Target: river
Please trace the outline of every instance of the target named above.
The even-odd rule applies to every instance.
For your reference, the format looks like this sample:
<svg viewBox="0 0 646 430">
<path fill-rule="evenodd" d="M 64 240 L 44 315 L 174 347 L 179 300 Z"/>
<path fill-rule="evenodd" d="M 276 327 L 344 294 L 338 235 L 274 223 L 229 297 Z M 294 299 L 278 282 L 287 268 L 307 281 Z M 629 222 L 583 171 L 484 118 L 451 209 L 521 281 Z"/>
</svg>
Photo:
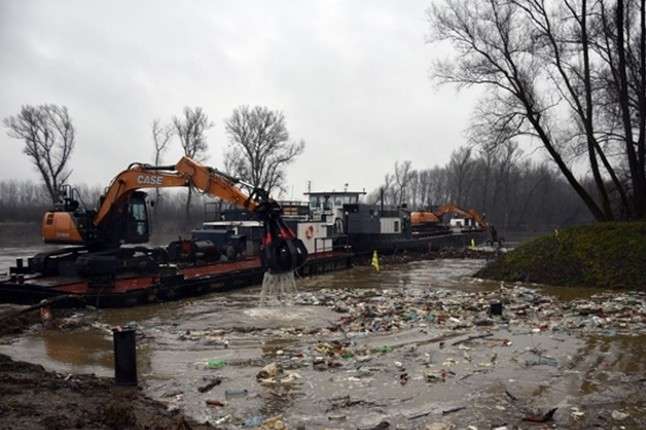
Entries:
<svg viewBox="0 0 646 430">
<path fill-rule="evenodd" d="M 229 428 L 250 427 L 271 416 L 280 415 L 293 428 L 388 428 L 422 428 L 430 423 L 452 423 L 460 427 L 488 428 L 522 423 L 524 419 L 558 407 L 553 419 L 559 427 L 580 428 L 611 424 L 638 425 L 646 418 L 644 396 L 646 340 L 643 328 L 633 335 L 574 329 L 544 330 L 537 319 L 517 321 L 517 315 L 484 327 L 460 324 L 480 317 L 470 308 L 502 292 L 500 283 L 474 279 L 470 276 L 486 262 L 482 260 L 442 259 L 384 266 L 379 273 L 366 266 L 298 281 L 298 294 L 291 306 L 258 307 L 259 287 L 167 303 L 123 309 L 82 309 L 49 328 L 35 326 L 18 337 L 0 339 L 0 352 L 63 373 L 93 373 L 103 376 L 112 376 L 112 345 L 110 327 L 133 324 L 138 330 L 138 361 L 140 384 L 147 394 L 198 419 Z M 567 311 L 569 302 L 588 298 L 593 294 L 586 289 L 572 290 L 518 285 L 534 292 L 531 301 Z M 1 247 L 0 264 L 41 249 L 36 245 L 27 247 Z M 284 370 L 275 380 L 258 381 L 256 376 L 262 367 L 274 361 Z M 544 362 L 531 364 L 536 351 L 545 355 Z M 484 333 L 485 338 L 469 340 L 470 336 Z M 427 315 L 418 314 L 420 309 L 433 309 Z M 398 317 L 412 309 L 411 317 Z"/>
</svg>

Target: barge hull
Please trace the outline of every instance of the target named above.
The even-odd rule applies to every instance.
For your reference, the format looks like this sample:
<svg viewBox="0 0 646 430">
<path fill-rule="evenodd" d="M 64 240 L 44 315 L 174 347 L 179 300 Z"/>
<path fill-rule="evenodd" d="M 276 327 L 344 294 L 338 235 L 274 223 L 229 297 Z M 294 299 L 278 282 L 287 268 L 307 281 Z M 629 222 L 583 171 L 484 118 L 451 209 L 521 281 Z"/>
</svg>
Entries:
<svg viewBox="0 0 646 430">
<path fill-rule="evenodd" d="M 257 258 L 242 261 L 190 267 L 173 276 L 145 275 L 119 278 L 109 285 L 93 284 L 87 280 L 75 279 L 63 279 L 33 278 L 9 280 L 0 283 L 0 302 L 17 304 L 32 305 L 44 300 L 65 296 L 55 302 L 54 307 L 78 307 L 87 305 L 104 308 L 113 307 L 126 307 L 177 300 L 217 292 L 227 291 L 261 284 L 265 271 Z M 352 268 L 352 253 L 331 252 L 311 257 L 296 273 L 301 276 L 309 276 Z"/>
<path fill-rule="evenodd" d="M 474 244 L 480 244 L 486 242 L 489 238 L 488 232 L 480 231 L 435 235 L 425 235 L 418 237 L 404 238 L 394 237 L 390 239 L 380 236 L 376 236 L 368 234 L 359 234 L 351 235 L 349 239 L 352 245 L 355 255 L 371 255 L 374 250 L 378 251 L 381 254 L 396 254 L 402 252 L 424 252 L 437 251 L 448 248 L 458 249 L 468 247 L 473 239 Z"/>
</svg>

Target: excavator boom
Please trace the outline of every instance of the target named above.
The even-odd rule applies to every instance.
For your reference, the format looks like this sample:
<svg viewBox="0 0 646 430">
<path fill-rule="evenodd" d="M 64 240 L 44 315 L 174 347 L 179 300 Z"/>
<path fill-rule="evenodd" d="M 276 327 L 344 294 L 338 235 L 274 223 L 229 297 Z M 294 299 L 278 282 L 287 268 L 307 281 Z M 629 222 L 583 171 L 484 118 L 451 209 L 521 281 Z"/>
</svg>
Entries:
<svg viewBox="0 0 646 430">
<path fill-rule="evenodd" d="M 259 203 L 235 186 L 238 181 L 214 169 L 203 165 L 187 157 L 182 157 L 175 166 L 151 166 L 144 164 L 135 163 L 115 177 L 108 187 L 96 216 L 93 221 L 95 225 L 99 225 L 118 201 L 137 189 L 153 188 L 186 187 L 191 186 L 213 197 L 218 197 L 225 201 L 253 211 L 257 209 Z"/>
</svg>

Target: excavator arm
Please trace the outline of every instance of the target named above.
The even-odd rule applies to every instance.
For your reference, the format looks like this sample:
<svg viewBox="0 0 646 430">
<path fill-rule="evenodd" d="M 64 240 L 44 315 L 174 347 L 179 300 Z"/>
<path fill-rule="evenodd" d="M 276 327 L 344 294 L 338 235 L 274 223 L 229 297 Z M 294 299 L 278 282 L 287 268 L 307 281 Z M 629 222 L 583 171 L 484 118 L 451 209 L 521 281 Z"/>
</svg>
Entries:
<svg viewBox="0 0 646 430">
<path fill-rule="evenodd" d="M 77 203 L 71 205 L 66 202 L 64 209 L 48 212 L 44 215 L 42 231 L 45 243 L 82 244 L 97 249 L 117 246 L 121 243 L 140 243 L 148 240 L 147 211 L 140 190 L 152 188 L 192 187 L 206 194 L 247 209 L 257 215 L 264 225 L 264 233 L 262 243 L 262 256 L 263 262 L 271 272 L 283 272 L 293 270 L 303 264 L 307 256 L 307 251 L 303 244 L 286 225 L 281 216 L 281 207 L 263 190 L 255 189 L 248 195 L 236 185 L 242 182 L 212 168 L 203 165 L 187 157 L 182 157 L 178 163 L 173 166 L 152 166 L 140 163 L 134 163 L 114 178 L 101 199 L 97 211 L 79 211 Z M 135 234 L 128 234 L 130 225 L 134 225 Z"/>
<path fill-rule="evenodd" d="M 140 189 L 153 188 L 186 187 L 191 186 L 213 197 L 218 197 L 225 201 L 250 210 L 255 211 L 262 202 L 255 200 L 254 196 L 247 195 L 235 185 L 240 182 L 217 170 L 203 165 L 187 157 L 182 157 L 175 166 L 152 166 L 144 164 L 135 163 L 115 177 L 105 193 L 98 211 L 93 221 L 94 225 L 98 226 L 116 205 L 120 201 L 127 197 L 133 192 Z"/>
</svg>

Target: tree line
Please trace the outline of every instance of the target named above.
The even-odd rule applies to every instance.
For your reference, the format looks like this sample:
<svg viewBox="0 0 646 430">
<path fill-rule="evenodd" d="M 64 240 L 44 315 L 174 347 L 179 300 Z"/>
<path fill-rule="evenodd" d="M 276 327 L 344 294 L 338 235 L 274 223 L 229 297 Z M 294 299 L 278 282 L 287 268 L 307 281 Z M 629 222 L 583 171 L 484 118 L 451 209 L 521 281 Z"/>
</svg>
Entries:
<svg viewBox="0 0 646 430">
<path fill-rule="evenodd" d="M 542 147 L 564 179 L 597 221 L 646 218 L 646 2 L 642 0 L 565 0 L 557 1 L 535 0 L 435 0 L 428 11 L 430 42 L 448 43 L 453 49 L 451 57 L 435 61 L 431 75 L 437 82 L 459 86 L 480 86 L 487 94 L 476 110 L 470 129 L 473 139 L 483 146 L 503 145 L 512 140 L 531 141 Z M 578 168 L 590 173 L 583 179 L 575 174 Z"/>
<path fill-rule="evenodd" d="M 24 105 L 19 112 L 2 120 L 9 136 L 24 142 L 23 151 L 38 172 L 42 180 L 42 186 L 29 181 L 0 181 L 0 219 L 21 219 L 21 213 L 33 219 L 35 214 L 60 203 L 63 197 L 62 188 L 67 182 L 72 172 L 71 157 L 77 141 L 76 131 L 67 107 L 54 104 Z M 262 106 L 239 106 L 225 122 L 225 128 L 229 139 L 225 153 L 224 166 L 226 174 L 241 180 L 251 189 L 260 188 L 274 194 L 285 191 L 286 181 L 286 167 L 304 151 L 305 141 L 292 141 L 287 130 L 285 115 L 281 112 Z M 151 130 L 153 153 L 151 164 L 159 166 L 164 164 L 164 154 L 172 144 L 178 144 L 185 156 L 204 163 L 209 155 L 207 132 L 215 125 L 201 107 L 185 107 L 180 115 L 173 116 L 166 124 L 159 119 L 152 120 Z M 174 212 L 178 210 L 179 193 L 167 193 L 155 189 L 155 216 L 162 216 L 162 208 L 166 215 L 178 219 Z M 183 216 L 188 223 L 197 207 L 202 205 L 201 197 L 195 202 L 192 186 L 184 193 Z M 96 209 L 102 189 L 82 186 L 78 187 L 83 201 L 88 202 L 88 209 Z"/>
<path fill-rule="evenodd" d="M 509 143 L 486 150 L 471 146 L 463 146 L 453 152 L 449 162 L 443 166 L 415 169 L 411 161 L 396 162 L 392 171 L 385 174 L 383 185 L 367 196 L 368 203 L 380 203 L 382 192 L 385 206 L 405 206 L 411 210 L 433 210 L 445 203 L 453 203 L 465 209 L 474 208 L 486 216 L 488 220 L 501 230 L 542 229 L 590 221 L 589 212 L 566 181 L 561 178 L 554 166 L 547 162 L 536 162 L 525 156 L 516 143 Z M 589 180 L 584 182 L 587 188 L 591 185 Z"/>
</svg>

